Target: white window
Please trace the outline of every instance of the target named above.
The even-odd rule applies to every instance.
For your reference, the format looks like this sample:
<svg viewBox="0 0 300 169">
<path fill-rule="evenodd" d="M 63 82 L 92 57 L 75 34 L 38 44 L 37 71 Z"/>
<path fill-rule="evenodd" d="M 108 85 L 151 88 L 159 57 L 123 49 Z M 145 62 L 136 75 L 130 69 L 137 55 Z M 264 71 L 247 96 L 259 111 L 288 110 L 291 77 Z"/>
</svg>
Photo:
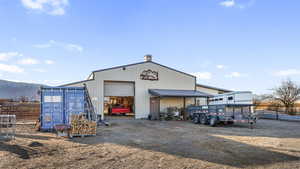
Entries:
<svg viewBox="0 0 300 169">
<path fill-rule="evenodd" d="M 62 102 L 62 97 L 60 96 L 44 96 L 44 102 Z"/>
</svg>

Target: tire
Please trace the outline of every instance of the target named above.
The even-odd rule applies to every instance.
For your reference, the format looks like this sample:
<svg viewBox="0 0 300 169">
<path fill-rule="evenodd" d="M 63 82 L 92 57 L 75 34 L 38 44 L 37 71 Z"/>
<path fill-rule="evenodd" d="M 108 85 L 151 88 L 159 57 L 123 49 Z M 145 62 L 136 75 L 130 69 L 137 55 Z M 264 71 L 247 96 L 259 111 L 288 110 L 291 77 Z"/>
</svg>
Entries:
<svg viewBox="0 0 300 169">
<path fill-rule="evenodd" d="M 227 124 L 229 125 L 233 125 L 235 123 L 232 121 L 228 121 Z"/>
<path fill-rule="evenodd" d="M 215 127 L 217 122 L 217 119 L 215 118 L 211 118 L 209 122 L 209 123 L 211 127 Z"/>
<path fill-rule="evenodd" d="M 204 115 L 203 114 L 200 118 L 200 124 L 205 125 L 207 124 L 207 117 Z"/>
<path fill-rule="evenodd" d="M 148 120 L 152 120 L 152 115 L 149 114 L 148 116 Z"/>
<path fill-rule="evenodd" d="M 197 116 L 196 115 L 193 119 L 193 123 L 196 124 L 200 123 L 199 122 L 199 117 Z"/>
<path fill-rule="evenodd" d="M 252 122 L 250 122 L 250 129 L 254 129 L 254 123 Z"/>
</svg>

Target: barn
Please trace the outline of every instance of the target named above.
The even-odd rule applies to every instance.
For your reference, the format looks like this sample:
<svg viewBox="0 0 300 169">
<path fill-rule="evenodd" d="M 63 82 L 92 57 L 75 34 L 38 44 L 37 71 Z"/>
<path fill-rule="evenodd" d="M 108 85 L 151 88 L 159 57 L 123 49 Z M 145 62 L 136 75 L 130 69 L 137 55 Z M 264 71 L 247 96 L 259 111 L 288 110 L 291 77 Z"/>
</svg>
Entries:
<svg viewBox="0 0 300 169">
<path fill-rule="evenodd" d="M 202 85 L 196 83 L 196 77 L 190 74 L 162 65 L 153 61 L 151 55 L 146 55 L 143 62 L 119 66 L 105 69 L 95 70 L 88 76 L 87 80 L 66 84 L 61 86 L 68 87 L 80 87 L 85 85 L 87 88 L 93 105 L 97 113 L 101 114 L 103 116 L 113 114 L 123 114 L 131 116 L 137 119 L 146 118 L 151 114 L 155 116 L 160 112 L 164 112 L 170 107 L 184 108 L 190 105 L 203 104 L 211 95 L 220 93 L 221 92 L 226 92 L 229 90 L 225 90 Z"/>
</svg>

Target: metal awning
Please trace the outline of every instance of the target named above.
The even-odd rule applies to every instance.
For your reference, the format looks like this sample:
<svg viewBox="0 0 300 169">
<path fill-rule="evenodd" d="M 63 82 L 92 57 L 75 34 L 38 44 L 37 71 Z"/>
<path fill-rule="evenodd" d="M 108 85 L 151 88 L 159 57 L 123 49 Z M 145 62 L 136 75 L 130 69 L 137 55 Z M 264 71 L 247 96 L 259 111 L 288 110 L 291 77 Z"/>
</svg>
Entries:
<svg viewBox="0 0 300 169">
<path fill-rule="evenodd" d="M 213 96 L 213 95 L 208 94 L 203 92 L 201 92 L 194 90 L 179 90 L 163 89 L 149 89 L 149 93 L 154 96 L 163 97 L 205 97 L 205 98 Z"/>
</svg>

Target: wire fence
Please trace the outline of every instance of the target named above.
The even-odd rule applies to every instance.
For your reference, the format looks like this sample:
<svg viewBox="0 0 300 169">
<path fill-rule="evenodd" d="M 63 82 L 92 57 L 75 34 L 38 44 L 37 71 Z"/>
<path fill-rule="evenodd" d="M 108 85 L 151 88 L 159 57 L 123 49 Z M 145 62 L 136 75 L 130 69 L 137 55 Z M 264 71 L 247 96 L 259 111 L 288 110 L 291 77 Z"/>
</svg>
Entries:
<svg viewBox="0 0 300 169">
<path fill-rule="evenodd" d="M 13 139 L 15 138 L 16 124 L 16 115 L 0 115 L 0 139 Z"/>
<path fill-rule="evenodd" d="M 40 112 L 40 103 L 36 102 L 14 102 L 10 101 L 12 102 L 6 102 L 0 103 L 0 115 L 16 115 L 17 120 L 35 120 L 35 121 L 39 118 Z"/>
<path fill-rule="evenodd" d="M 293 121 L 300 122 L 300 115 L 292 115 L 284 114 L 279 112 L 267 110 L 257 110 L 256 113 L 257 113 L 259 118 L 264 119 L 281 120 L 289 121 Z"/>
<path fill-rule="evenodd" d="M 263 103 L 265 104 L 257 104 L 255 107 L 256 110 L 260 110 L 271 111 L 278 112 L 284 114 L 286 113 L 286 107 L 285 107 L 282 105 L 277 105 L 269 104 Z M 300 104 L 299 103 L 295 104 L 290 110 L 290 113 L 293 115 L 300 115 Z"/>
</svg>

